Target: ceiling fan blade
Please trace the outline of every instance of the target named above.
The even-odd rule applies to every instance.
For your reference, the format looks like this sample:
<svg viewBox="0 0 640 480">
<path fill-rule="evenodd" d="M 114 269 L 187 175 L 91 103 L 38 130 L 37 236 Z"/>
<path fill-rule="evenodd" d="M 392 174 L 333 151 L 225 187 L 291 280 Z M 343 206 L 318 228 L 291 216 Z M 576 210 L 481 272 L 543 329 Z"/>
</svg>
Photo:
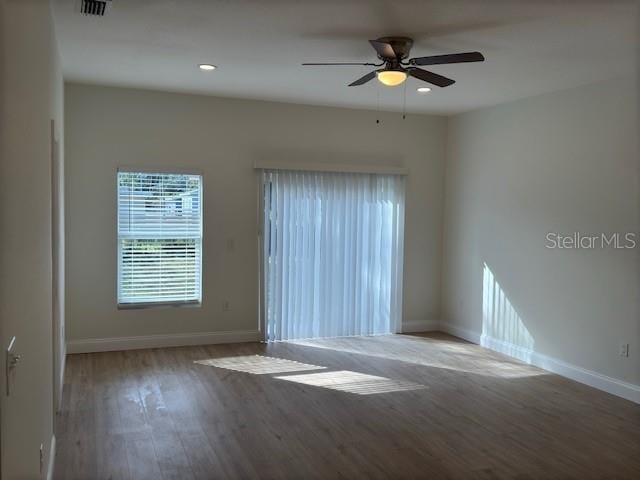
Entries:
<svg viewBox="0 0 640 480">
<path fill-rule="evenodd" d="M 394 50 L 391 45 L 391 44 L 377 40 L 369 40 L 369 42 L 373 47 L 381 58 L 389 58 L 394 59 L 396 58 L 396 54 Z"/>
<path fill-rule="evenodd" d="M 382 64 L 366 63 L 302 63 L 303 66 L 379 66 Z"/>
<path fill-rule="evenodd" d="M 376 75 L 377 71 L 373 71 L 361 77 L 350 84 L 347 86 L 357 86 L 362 85 L 368 82 L 376 77 Z"/>
<path fill-rule="evenodd" d="M 465 53 L 438 55 L 413 58 L 409 60 L 409 64 L 422 66 L 429 65 L 433 65 L 457 63 L 478 62 L 486 60 L 480 52 L 465 52 Z"/>
<path fill-rule="evenodd" d="M 409 75 L 418 79 L 432 84 L 441 87 L 446 87 L 455 83 L 455 80 L 450 79 L 446 77 L 424 70 L 417 68 L 411 68 L 407 70 Z"/>
</svg>

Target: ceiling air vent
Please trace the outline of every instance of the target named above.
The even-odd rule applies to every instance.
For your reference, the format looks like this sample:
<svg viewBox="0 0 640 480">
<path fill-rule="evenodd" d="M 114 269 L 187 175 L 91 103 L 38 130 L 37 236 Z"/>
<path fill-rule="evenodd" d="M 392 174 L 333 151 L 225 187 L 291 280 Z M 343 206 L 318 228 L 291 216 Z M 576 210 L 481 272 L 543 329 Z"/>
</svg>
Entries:
<svg viewBox="0 0 640 480">
<path fill-rule="evenodd" d="M 104 16 L 107 9 L 107 5 L 111 3 L 111 0 L 81 0 L 80 10 L 82 14 L 94 16 Z"/>
</svg>

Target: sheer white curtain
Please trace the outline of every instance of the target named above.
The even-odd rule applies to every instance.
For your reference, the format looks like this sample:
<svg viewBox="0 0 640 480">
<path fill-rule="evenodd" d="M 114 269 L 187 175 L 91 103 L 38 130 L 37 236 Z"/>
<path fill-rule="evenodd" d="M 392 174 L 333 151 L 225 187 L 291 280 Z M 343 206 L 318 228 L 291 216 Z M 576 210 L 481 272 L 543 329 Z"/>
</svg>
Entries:
<svg viewBox="0 0 640 480">
<path fill-rule="evenodd" d="M 263 175 L 264 213 L 264 311 L 267 340 L 378 334 L 395 332 L 401 319 L 405 177 L 392 175 L 264 170 Z"/>
</svg>

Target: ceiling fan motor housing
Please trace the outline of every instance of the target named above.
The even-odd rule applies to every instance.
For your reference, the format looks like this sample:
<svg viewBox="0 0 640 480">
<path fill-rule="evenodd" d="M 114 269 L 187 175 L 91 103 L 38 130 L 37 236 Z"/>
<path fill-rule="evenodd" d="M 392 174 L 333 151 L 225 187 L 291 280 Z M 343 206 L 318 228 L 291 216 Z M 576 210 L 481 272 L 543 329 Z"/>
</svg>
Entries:
<svg viewBox="0 0 640 480">
<path fill-rule="evenodd" d="M 398 62 L 408 57 L 411 49 L 413 45 L 413 40 L 408 37 L 403 37 L 390 36 L 386 37 L 381 37 L 377 39 L 377 41 L 389 44 L 392 48 L 395 53 L 396 58 L 389 58 L 378 55 L 380 59 L 387 61 L 394 61 Z"/>
</svg>

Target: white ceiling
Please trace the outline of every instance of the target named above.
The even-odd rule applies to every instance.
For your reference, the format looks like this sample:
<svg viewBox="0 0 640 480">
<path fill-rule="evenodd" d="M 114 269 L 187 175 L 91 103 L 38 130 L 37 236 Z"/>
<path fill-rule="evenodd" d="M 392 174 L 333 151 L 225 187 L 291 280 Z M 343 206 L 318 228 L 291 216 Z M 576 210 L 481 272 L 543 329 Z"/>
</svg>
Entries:
<svg viewBox="0 0 640 480">
<path fill-rule="evenodd" d="M 366 67 L 301 67 L 301 62 L 350 61 L 359 62 L 376 61 L 375 53 L 366 40 L 386 35 L 406 35 L 415 39 L 412 56 L 479 50 L 486 56 L 486 62 L 430 67 L 435 72 L 453 78 L 458 83 L 446 88 L 433 87 L 429 94 L 416 94 L 420 81 L 411 78 L 406 84 L 407 111 L 450 114 L 626 74 L 636 70 L 638 1 L 536 0 L 439 0 L 115 0 L 105 18 L 87 17 L 79 13 L 77 0 L 53 0 L 65 78 L 73 81 L 310 104 L 402 110 L 404 87 L 382 87 L 376 80 L 358 88 L 346 85 L 368 71 Z M 198 70 L 198 63 L 214 63 L 220 68 L 207 74 Z"/>
</svg>

